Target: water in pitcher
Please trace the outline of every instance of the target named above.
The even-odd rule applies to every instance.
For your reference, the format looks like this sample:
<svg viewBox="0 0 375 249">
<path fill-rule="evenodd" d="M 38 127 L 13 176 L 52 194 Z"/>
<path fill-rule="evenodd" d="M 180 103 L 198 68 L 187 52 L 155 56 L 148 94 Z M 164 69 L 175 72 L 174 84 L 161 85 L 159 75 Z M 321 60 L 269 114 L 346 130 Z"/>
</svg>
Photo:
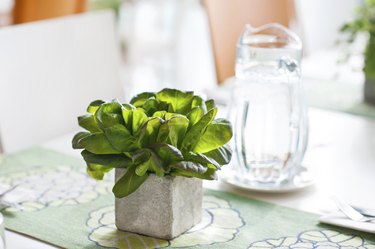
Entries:
<svg viewBox="0 0 375 249">
<path fill-rule="evenodd" d="M 231 112 L 234 123 L 236 153 L 241 173 L 240 177 L 244 180 L 266 184 L 268 183 L 275 184 L 290 178 L 293 174 L 294 170 L 301 163 L 307 142 L 307 125 L 300 80 L 300 70 L 299 65 L 301 57 L 301 42 L 295 35 L 281 25 L 275 24 L 270 24 L 257 29 L 247 27 L 240 38 L 237 47 L 236 76 L 236 83 L 232 95 Z"/>
</svg>

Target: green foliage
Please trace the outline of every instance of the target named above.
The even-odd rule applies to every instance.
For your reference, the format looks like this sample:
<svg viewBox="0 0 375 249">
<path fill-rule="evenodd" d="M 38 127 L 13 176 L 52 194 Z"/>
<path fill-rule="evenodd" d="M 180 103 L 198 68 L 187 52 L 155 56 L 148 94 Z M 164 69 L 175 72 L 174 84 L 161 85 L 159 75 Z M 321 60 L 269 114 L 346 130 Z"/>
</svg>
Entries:
<svg viewBox="0 0 375 249">
<path fill-rule="evenodd" d="M 365 63 L 363 71 L 368 78 L 375 80 L 375 0 L 365 0 L 355 11 L 355 17 L 352 21 L 345 24 L 341 27 L 341 31 L 349 34 L 347 41 L 348 43 L 352 43 L 355 39 L 358 34 L 362 32 L 368 32 L 369 38 L 366 49 L 364 54 L 365 58 Z"/>
<path fill-rule="evenodd" d="M 174 89 L 164 89 L 157 93 L 147 92 L 139 94 L 132 99 L 129 104 L 123 104 L 115 100 L 108 102 L 97 100 L 91 103 L 87 109 L 88 114 L 78 117 L 78 124 L 87 131 L 77 133 L 72 140 L 73 149 L 83 149 L 81 154 L 87 165 L 87 171 L 90 176 L 96 179 L 103 179 L 105 173 L 114 168 L 122 168 L 126 169 L 125 175 L 117 181 L 113 189 L 115 196 L 120 198 L 128 195 L 135 191 L 147 178 L 151 173 L 161 177 L 166 175 L 192 177 L 210 180 L 216 179 L 216 170 L 229 163 L 232 154 L 227 144 L 233 135 L 230 123 L 223 119 L 215 119 L 217 109 L 213 100 L 204 101 L 201 97 L 195 96 L 193 92 L 185 92 Z"/>
</svg>

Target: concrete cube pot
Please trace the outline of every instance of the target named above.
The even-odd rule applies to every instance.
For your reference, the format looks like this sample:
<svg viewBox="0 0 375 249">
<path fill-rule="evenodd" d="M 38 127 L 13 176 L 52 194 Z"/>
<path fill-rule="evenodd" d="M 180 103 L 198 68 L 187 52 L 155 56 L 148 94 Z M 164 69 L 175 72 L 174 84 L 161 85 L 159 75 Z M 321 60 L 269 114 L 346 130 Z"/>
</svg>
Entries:
<svg viewBox="0 0 375 249">
<path fill-rule="evenodd" d="M 375 105 L 375 81 L 368 78 L 366 78 L 364 90 L 364 99 L 366 103 L 370 104 Z"/>
<path fill-rule="evenodd" d="M 150 175 L 144 183 L 134 192 L 128 196 L 120 199 L 116 197 L 115 204 L 116 227 L 120 230 L 126 231 L 169 240 L 174 238 L 185 232 L 201 221 L 202 215 L 202 179 L 173 176 L 159 177 L 155 175 Z M 126 169 L 116 169 L 115 175 L 116 181 L 125 173 Z"/>
</svg>

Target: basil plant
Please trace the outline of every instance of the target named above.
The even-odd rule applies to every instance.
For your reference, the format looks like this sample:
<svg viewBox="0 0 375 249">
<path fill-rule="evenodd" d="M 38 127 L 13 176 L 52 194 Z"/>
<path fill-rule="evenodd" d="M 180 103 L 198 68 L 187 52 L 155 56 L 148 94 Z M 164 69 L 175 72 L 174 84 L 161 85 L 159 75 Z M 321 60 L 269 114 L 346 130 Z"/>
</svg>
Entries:
<svg viewBox="0 0 375 249">
<path fill-rule="evenodd" d="M 134 97 L 129 104 L 123 104 L 116 100 L 109 102 L 98 100 L 94 101 L 88 106 L 86 115 L 78 117 L 78 124 L 87 131 L 77 133 L 74 137 L 72 143 L 74 149 L 83 149 L 81 154 L 87 165 L 87 174 L 96 179 L 101 180 L 107 172 L 115 168 L 126 168 L 126 174 L 116 182 L 113 188 L 113 192 L 118 199 L 133 193 L 152 173 L 159 177 L 168 176 L 174 176 L 193 177 L 210 180 L 217 179 L 216 171 L 223 165 L 228 164 L 231 158 L 231 151 L 227 144 L 232 136 L 232 129 L 230 123 L 224 119 L 215 119 L 217 111 L 213 100 L 206 101 L 192 92 L 185 92 L 173 89 L 164 89 L 159 92 L 144 92 Z"/>
</svg>

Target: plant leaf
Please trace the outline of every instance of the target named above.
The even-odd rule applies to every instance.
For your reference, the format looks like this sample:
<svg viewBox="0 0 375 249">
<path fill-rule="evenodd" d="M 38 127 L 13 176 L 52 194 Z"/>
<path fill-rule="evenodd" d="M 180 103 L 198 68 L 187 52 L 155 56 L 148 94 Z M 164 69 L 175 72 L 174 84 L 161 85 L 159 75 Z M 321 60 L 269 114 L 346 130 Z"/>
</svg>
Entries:
<svg viewBox="0 0 375 249">
<path fill-rule="evenodd" d="M 220 169 L 220 164 L 213 159 L 203 154 L 197 154 L 193 152 L 190 152 L 185 155 L 184 156 L 185 160 L 186 160 L 198 163 L 204 165 L 212 164 L 213 165 L 218 169 Z"/>
<path fill-rule="evenodd" d="M 97 164 L 87 164 L 87 168 L 86 170 L 88 175 L 93 178 L 97 180 L 102 180 L 105 174 L 106 173 L 113 169 L 112 168 Z"/>
<path fill-rule="evenodd" d="M 139 165 L 140 167 L 139 172 L 140 174 L 146 168 L 150 171 L 155 173 L 156 175 L 160 177 L 164 176 L 165 171 L 163 165 L 163 163 L 158 156 L 154 153 L 150 151 L 150 157 L 144 162 Z M 141 164 L 143 166 L 140 166 Z"/>
<path fill-rule="evenodd" d="M 223 146 L 214 150 L 204 153 L 207 156 L 213 159 L 221 165 L 225 165 L 229 163 L 231 159 L 232 155 L 232 152 L 230 148 L 229 144 L 227 144 Z"/>
<path fill-rule="evenodd" d="M 189 124 L 189 120 L 185 117 L 181 115 L 177 116 L 175 116 L 170 118 L 167 122 L 169 129 L 169 134 L 168 134 L 170 142 L 174 147 L 180 147 L 181 144 L 184 138 L 188 128 Z"/>
<path fill-rule="evenodd" d="M 208 152 L 212 150 L 214 150 L 224 145 L 229 142 L 232 137 L 232 129 L 230 124 L 227 120 L 223 119 L 219 119 L 212 121 L 211 125 L 208 125 L 205 131 L 201 137 L 199 139 L 197 143 L 193 149 L 193 152 L 199 153 L 203 153 Z"/>
<path fill-rule="evenodd" d="M 202 174 L 206 172 L 207 170 L 207 168 L 198 163 L 187 161 L 182 161 L 180 162 L 179 162 L 171 164 L 171 167 L 185 172 L 193 172 L 198 174 Z"/>
<path fill-rule="evenodd" d="M 135 172 L 138 176 L 142 176 L 146 173 L 149 168 L 149 164 L 148 162 L 150 161 L 147 161 L 143 163 L 138 165 L 135 170 Z"/>
<path fill-rule="evenodd" d="M 123 109 L 122 112 L 123 119 L 125 124 L 125 127 L 131 132 L 129 133 L 133 133 L 132 130 L 132 121 L 133 113 L 132 109 Z"/>
<path fill-rule="evenodd" d="M 190 110 L 191 103 L 193 96 L 193 92 L 184 92 L 174 89 L 165 88 L 156 94 L 156 99 L 162 102 L 169 104 L 169 105 L 172 110 L 169 110 L 169 112 L 174 112 L 184 114 L 188 113 Z"/>
<path fill-rule="evenodd" d="M 167 120 L 171 119 L 173 117 L 177 117 L 181 116 L 183 117 L 185 116 L 177 113 L 170 112 L 166 112 L 164 116 L 164 119 Z"/>
<path fill-rule="evenodd" d="M 209 111 L 194 125 L 193 125 L 187 133 L 183 141 L 181 146 L 181 150 L 182 152 L 191 151 L 196 145 L 202 135 L 202 134 L 206 128 L 212 121 L 214 119 L 217 112 L 217 108 L 214 108 Z"/>
<path fill-rule="evenodd" d="M 151 156 L 151 151 L 147 149 L 140 149 L 138 150 L 132 154 L 132 160 L 134 165 L 138 165 L 147 161 Z"/>
<path fill-rule="evenodd" d="M 152 116 L 154 112 L 156 112 L 158 109 L 158 101 L 155 99 L 148 99 L 143 105 L 142 107 L 146 112 L 148 116 Z"/>
<path fill-rule="evenodd" d="M 79 140 L 79 144 L 84 148 L 90 152 L 96 154 L 120 154 L 121 152 L 113 148 L 113 147 L 104 134 L 105 133 L 93 133 L 87 136 L 86 136 Z"/>
<path fill-rule="evenodd" d="M 158 111 L 154 112 L 152 116 L 154 117 L 158 117 L 164 119 L 165 119 L 164 116 L 165 118 L 166 111 Z"/>
<path fill-rule="evenodd" d="M 80 140 L 86 137 L 91 135 L 91 133 L 87 132 L 79 132 L 76 134 L 75 135 L 72 140 L 72 145 L 73 149 L 83 149 L 84 147 L 80 144 Z"/>
<path fill-rule="evenodd" d="M 123 110 L 125 109 L 126 110 L 131 110 L 136 109 L 136 107 L 130 104 L 122 104 Z"/>
<path fill-rule="evenodd" d="M 101 104 L 106 103 L 102 100 L 94 100 L 96 101 L 92 101 L 87 108 L 87 112 L 92 114 L 96 114 L 95 113 Z"/>
<path fill-rule="evenodd" d="M 170 163 L 182 161 L 184 160 L 184 158 L 181 152 L 175 147 L 169 144 L 163 143 L 165 144 L 157 144 L 152 147 L 153 151 L 157 154 L 158 157 L 162 159 L 162 160 L 165 164 L 167 167 Z"/>
<path fill-rule="evenodd" d="M 138 176 L 135 172 L 135 166 L 128 168 L 125 174 L 117 181 L 112 190 L 114 194 L 117 198 L 122 198 L 134 192 L 138 187 L 142 185 L 143 182 L 148 178 L 148 174 L 144 174 L 143 176 Z"/>
<path fill-rule="evenodd" d="M 142 107 L 147 100 L 153 97 L 155 97 L 155 93 L 151 92 L 144 92 L 137 95 L 130 100 L 130 103 L 136 107 Z"/>
<path fill-rule="evenodd" d="M 171 106 L 169 106 L 171 105 L 165 102 L 161 102 L 158 100 L 159 101 L 158 108 L 159 111 L 163 111 L 167 112 L 172 110 Z"/>
<path fill-rule="evenodd" d="M 213 168 L 207 168 L 206 172 L 205 172 L 202 174 L 196 172 L 188 171 L 177 169 L 175 171 L 171 172 L 171 175 L 176 176 L 193 177 L 208 180 L 217 180 L 216 168 L 212 167 Z"/>
<path fill-rule="evenodd" d="M 200 96 L 194 96 L 192 101 L 191 108 L 192 109 L 196 107 L 200 107 L 198 108 L 202 109 L 203 113 L 206 113 L 207 111 L 206 103 L 204 101 Z"/>
<path fill-rule="evenodd" d="M 85 114 L 87 115 L 79 116 L 78 119 L 79 126 L 80 126 L 85 129 L 89 131 L 94 133 L 97 132 L 101 132 L 101 130 L 99 128 L 94 116 L 91 114 Z"/>
<path fill-rule="evenodd" d="M 213 99 L 209 99 L 211 100 L 208 100 L 205 102 L 207 110 L 208 111 L 216 107 L 215 103 Z"/>
<path fill-rule="evenodd" d="M 156 140 L 157 143 L 166 143 L 168 139 L 169 131 L 169 127 L 168 122 L 165 122 L 161 124 L 159 128 L 158 134 Z"/>
<path fill-rule="evenodd" d="M 150 164 L 149 168 L 153 170 L 157 176 L 161 177 L 164 176 L 165 171 L 163 166 L 163 162 L 160 159 L 156 154 L 152 152 L 151 155 L 149 162 Z"/>
<path fill-rule="evenodd" d="M 189 126 L 195 125 L 201 118 L 204 114 L 204 113 L 203 109 L 197 106 L 195 107 L 191 110 L 187 116 L 190 121 Z"/>
<path fill-rule="evenodd" d="M 97 110 L 95 114 L 95 117 L 97 121 L 99 128 L 104 129 L 112 126 L 116 124 L 124 124 L 124 121 L 122 117 L 122 106 L 117 100 L 113 100 L 112 102 L 105 103 L 100 106 Z"/>
<path fill-rule="evenodd" d="M 142 147 L 146 147 L 148 145 L 154 144 L 156 141 L 160 125 L 161 125 L 163 121 L 161 118 L 155 117 L 146 121 L 143 125 L 140 130 L 139 137 L 139 145 L 140 143 Z"/>
<path fill-rule="evenodd" d="M 117 150 L 121 152 L 130 152 L 135 150 L 139 148 L 139 145 L 136 138 L 132 136 L 130 132 L 122 125 L 121 124 L 117 124 L 105 129 L 104 128 L 104 132 L 106 137 L 112 146 Z"/>
<path fill-rule="evenodd" d="M 137 109 L 133 110 L 132 111 L 132 134 L 135 135 L 136 135 L 141 127 L 148 119 L 147 115 L 141 110 Z"/>
<path fill-rule="evenodd" d="M 90 152 L 84 149 L 81 153 L 82 156 L 86 162 L 86 163 L 91 164 L 101 165 L 105 166 L 109 168 L 127 168 L 133 165 L 132 160 L 122 154 L 106 155 L 98 155 Z"/>
</svg>

